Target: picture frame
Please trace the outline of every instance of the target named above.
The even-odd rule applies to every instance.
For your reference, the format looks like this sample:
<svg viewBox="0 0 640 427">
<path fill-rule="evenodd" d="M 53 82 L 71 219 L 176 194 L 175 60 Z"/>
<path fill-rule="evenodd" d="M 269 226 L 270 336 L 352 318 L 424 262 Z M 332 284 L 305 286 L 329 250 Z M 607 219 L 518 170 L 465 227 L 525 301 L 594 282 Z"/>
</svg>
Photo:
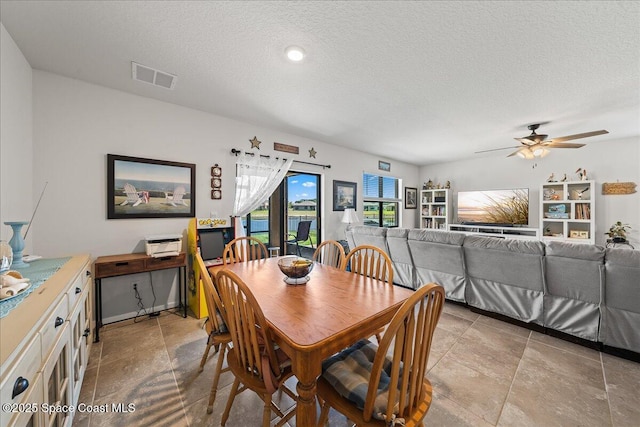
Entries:
<svg viewBox="0 0 640 427">
<path fill-rule="evenodd" d="M 570 238 L 581 239 L 589 239 L 589 233 L 588 231 L 574 230 L 570 230 L 569 235 Z"/>
<path fill-rule="evenodd" d="M 107 219 L 158 218 L 189 217 L 195 217 L 195 164 L 107 154 Z"/>
<path fill-rule="evenodd" d="M 339 181 L 335 180 L 333 182 L 333 211 L 343 211 L 348 208 L 352 208 L 356 211 L 357 193 L 357 184 L 354 182 Z"/>
<path fill-rule="evenodd" d="M 405 187 L 404 204 L 404 208 L 407 209 L 417 209 L 417 196 L 418 198 L 417 188 L 407 187 Z"/>
<path fill-rule="evenodd" d="M 378 169 L 384 171 L 389 172 L 391 167 L 390 162 L 380 161 L 378 163 Z"/>
</svg>

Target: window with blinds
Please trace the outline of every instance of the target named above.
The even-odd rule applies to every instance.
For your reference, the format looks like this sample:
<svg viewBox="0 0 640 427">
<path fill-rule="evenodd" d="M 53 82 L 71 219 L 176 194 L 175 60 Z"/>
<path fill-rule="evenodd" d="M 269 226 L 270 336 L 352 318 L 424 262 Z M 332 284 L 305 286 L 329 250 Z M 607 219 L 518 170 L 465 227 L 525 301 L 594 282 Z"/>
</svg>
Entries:
<svg viewBox="0 0 640 427">
<path fill-rule="evenodd" d="M 380 227 L 399 227 L 400 191 L 400 180 L 394 177 L 363 173 L 364 225 Z"/>
</svg>

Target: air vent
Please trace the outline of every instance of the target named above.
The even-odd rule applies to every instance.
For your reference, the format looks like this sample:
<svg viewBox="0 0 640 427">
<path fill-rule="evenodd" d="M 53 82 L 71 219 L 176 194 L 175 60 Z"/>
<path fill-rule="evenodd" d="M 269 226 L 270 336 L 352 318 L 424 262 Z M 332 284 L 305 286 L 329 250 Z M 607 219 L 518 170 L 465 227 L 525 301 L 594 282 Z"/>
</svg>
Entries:
<svg viewBox="0 0 640 427">
<path fill-rule="evenodd" d="M 168 89 L 174 89 L 177 77 L 178 76 L 161 71 L 133 62 L 132 63 L 132 78 L 135 80 L 161 87 Z"/>
</svg>

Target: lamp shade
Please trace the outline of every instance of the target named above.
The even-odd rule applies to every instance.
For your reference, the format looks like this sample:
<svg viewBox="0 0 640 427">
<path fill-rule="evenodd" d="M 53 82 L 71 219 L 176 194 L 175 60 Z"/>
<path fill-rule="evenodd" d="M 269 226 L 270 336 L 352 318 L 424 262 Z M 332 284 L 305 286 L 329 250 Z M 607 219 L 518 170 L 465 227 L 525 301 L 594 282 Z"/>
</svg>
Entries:
<svg viewBox="0 0 640 427">
<path fill-rule="evenodd" d="M 355 212 L 355 209 L 351 208 L 346 208 L 344 211 L 343 216 L 341 220 L 342 223 L 350 224 L 359 222 L 359 220 Z"/>
</svg>

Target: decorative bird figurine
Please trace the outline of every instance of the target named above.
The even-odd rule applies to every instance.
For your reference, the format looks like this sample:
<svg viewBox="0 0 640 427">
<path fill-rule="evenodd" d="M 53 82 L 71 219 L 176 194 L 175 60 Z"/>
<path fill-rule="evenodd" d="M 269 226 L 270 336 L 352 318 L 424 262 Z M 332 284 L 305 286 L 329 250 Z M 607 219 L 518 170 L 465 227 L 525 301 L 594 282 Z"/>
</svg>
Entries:
<svg viewBox="0 0 640 427">
<path fill-rule="evenodd" d="M 547 178 L 547 182 L 555 182 L 555 178 L 554 173 L 550 173 L 552 174 Z"/>
<path fill-rule="evenodd" d="M 567 174 L 565 173 L 561 181 L 562 182 L 566 182 L 568 178 L 567 179 Z"/>
</svg>

